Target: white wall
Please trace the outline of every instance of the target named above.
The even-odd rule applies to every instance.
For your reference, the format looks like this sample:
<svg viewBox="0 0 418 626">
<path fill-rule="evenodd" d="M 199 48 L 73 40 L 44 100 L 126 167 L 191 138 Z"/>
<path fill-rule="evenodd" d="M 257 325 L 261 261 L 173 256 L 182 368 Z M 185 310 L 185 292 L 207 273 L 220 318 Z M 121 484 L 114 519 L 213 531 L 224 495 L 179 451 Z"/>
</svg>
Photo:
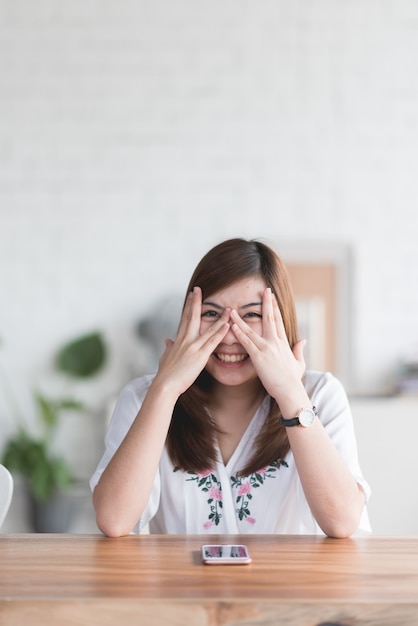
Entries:
<svg viewBox="0 0 418 626">
<path fill-rule="evenodd" d="M 113 355 L 109 369 L 91 400 L 100 406 L 144 363 L 132 327 L 165 294 L 182 293 L 197 260 L 214 242 L 235 235 L 267 238 L 271 243 L 299 241 L 350 244 L 353 256 L 352 327 L 353 390 L 365 393 L 386 391 L 401 357 L 418 350 L 417 294 L 418 177 L 418 4 L 410 0 L 297 0 L 226 1 L 160 0 L 75 0 L 71 2 L 3 0 L 0 11 L 0 363 L 30 419 L 32 387 L 49 381 L 51 355 L 61 342 L 97 327 L 104 329 Z M 0 425 L 4 436 L 13 429 L 14 416 L 2 395 L 0 399 Z"/>
<path fill-rule="evenodd" d="M 418 399 L 414 397 L 394 397 L 392 398 L 352 398 L 351 406 L 358 440 L 358 447 L 362 470 L 372 488 L 372 494 L 368 504 L 368 511 L 374 535 L 418 535 L 418 494 L 416 486 L 416 439 L 414 435 L 418 414 Z"/>
</svg>

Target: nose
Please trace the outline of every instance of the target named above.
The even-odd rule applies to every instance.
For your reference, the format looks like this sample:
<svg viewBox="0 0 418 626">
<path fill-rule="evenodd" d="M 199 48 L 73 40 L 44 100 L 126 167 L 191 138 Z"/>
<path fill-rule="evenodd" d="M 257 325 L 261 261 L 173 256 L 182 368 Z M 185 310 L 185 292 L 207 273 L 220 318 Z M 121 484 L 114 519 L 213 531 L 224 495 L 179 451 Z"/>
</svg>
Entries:
<svg viewBox="0 0 418 626">
<path fill-rule="evenodd" d="M 221 342 L 228 345 L 232 345 L 238 342 L 235 335 L 232 330 L 232 325 L 233 323 L 230 319 L 229 324 L 229 330 Z"/>
</svg>

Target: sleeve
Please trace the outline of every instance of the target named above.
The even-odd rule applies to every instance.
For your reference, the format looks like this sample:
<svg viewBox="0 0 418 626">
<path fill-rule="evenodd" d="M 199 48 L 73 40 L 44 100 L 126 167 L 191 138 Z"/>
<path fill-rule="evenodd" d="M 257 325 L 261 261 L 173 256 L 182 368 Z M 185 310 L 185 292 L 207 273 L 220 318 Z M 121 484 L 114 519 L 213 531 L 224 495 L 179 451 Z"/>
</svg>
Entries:
<svg viewBox="0 0 418 626">
<path fill-rule="evenodd" d="M 152 379 L 152 376 L 144 376 L 129 383 L 123 388 L 117 400 L 107 432 L 105 436 L 105 450 L 90 480 L 90 486 L 92 493 L 99 481 L 102 474 L 113 456 L 125 437 L 137 415 Z M 155 513 L 158 507 L 160 488 L 160 479 L 158 471 L 157 472 L 149 503 L 143 516 L 135 528 L 133 532 L 140 532 L 143 527 Z"/>
<path fill-rule="evenodd" d="M 371 490 L 362 473 L 358 457 L 358 452 L 353 420 L 346 392 L 339 380 L 329 373 L 320 374 L 312 372 L 308 372 L 305 379 L 305 386 L 313 404 L 317 409 L 319 418 L 331 440 L 349 469 L 354 479 L 363 491 L 366 504 L 369 499 Z M 371 532 L 366 506 L 365 506 L 358 531 Z"/>
</svg>

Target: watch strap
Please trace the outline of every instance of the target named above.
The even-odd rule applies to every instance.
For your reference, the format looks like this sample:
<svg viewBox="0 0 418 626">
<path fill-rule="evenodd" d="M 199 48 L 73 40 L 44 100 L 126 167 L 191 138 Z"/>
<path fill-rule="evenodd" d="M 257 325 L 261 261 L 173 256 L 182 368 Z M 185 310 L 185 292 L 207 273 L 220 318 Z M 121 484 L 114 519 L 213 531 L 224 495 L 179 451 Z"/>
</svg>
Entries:
<svg viewBox="0 0 418 626">
<path fill-rule="evenodd" d="M 288 419 L 284 419 L 283 416 L 280 421 L 282 425 L 287 426 L 285 427 L 298 426 L 300 423 L 299 418 L 297 417 L 292 418 Z"/>
<path fill-rule="evenodd" d="M 281 417 L 280 422 L 283 425 L 287 427 L 291 427 L 300 425 L 299 417 L 297 415 L 296 417 L 288 419 Z M 317 407 L 313 406 L 311 408 L 315 415 L 316 417 L 318 414 Z"/>
</svg>

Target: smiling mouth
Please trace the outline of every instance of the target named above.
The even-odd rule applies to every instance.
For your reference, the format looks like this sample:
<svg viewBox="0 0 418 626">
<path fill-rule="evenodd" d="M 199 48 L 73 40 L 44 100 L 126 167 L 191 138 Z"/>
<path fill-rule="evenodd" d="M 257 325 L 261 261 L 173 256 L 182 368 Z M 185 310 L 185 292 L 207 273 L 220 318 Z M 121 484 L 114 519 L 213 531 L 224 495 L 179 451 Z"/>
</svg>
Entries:
<svg viewBox="0 0 418 626">
<path fill-rule="evenodd" d="M 248 354 L 229 354 L 215 353 L 216 358 L 222 362 L 227 363 L 236 363 L 241 362 L 247 359 L 248 358 Z"/>
</svg>

